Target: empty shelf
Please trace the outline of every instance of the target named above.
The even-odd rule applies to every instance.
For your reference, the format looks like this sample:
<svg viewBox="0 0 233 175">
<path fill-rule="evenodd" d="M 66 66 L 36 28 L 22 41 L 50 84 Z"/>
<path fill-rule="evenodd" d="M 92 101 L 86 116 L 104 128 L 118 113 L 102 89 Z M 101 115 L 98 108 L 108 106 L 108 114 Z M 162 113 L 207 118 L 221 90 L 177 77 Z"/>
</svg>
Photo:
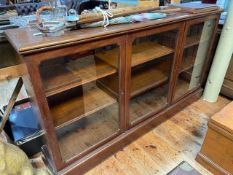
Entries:
<svg viewBox="0 0 233 175">
<path fill-rule="evenodd" d="M 159 70 L 154 68 L 150 68 L 150 69 L 139 72 L 135 73 L 137 74 L 132 75 L 131 88 L 131 97 L 133 97 L 137 95 L 150 89 L 160 85 L 168 80 L 168 78 L 163 72 Z"/>
<path fill-rule="evenodd" d="M 133 74 L 131 79 L 131 97 L 133 97 L 145 91 L 160 85 L 168 80 L 168 77 L 161 71 L 157 68 L 156 67 L 152 67 L 144 70 L 139 71 Z M 118 90 L 117 75 L 116 76 L 115 74 L 110 76 L 99 80 L 98 83 L 99 85 L 115 96 L 118 94 Z"/>
<path fill-rule="evenodd" d="M 182 65 L 181 66 L 180 73 L 186 71 L 190 69 L 194 66 L 195 58 L 191 56 L 183 58 Z"/>
<path fill-rule="evenodd" d="M 56 128 L 60 128 L 70 124 L 73 122 L 98 111 L 101 109 L 105 108 L 110 105 L 116 103 L 116 100 L 95 86 L 94 87 L 83 89 L 83 95 L 78 95 L 54 105 L 51 104 L 50 107 L 52 115 Z"/>
<path fill-rule="evenodd" d="M 153 42 L 147 42 L 139 44 L 133 46 L 132 61 L 132 67 L 136 66 L 155 59 L 158 58 L 168 55 L 172 53 L 173 53 L 173 49 L 170 48 Z M 97 58 L 105 62 L 114 67 L 118 67 L 119 57 L 119 49 L 115 49 L 108 51 L 99 53 L 95 55 L 96 57 Z"/>
<path fill-rule="evenodd" d="M 186 48 L 194 46 L 199 44 L 200 42 L 200 36 L 198 35 L 193 35 L 195 36 L 190 36 L 186 38 L 186 42 L 184 48 Z"/>
<path fill-rule="evenodd" d="M 57 94 L 70 89 L 90 82 L 98 79 L 112 74 L 116 72 L 116 69 L 108 65 L 104 62 L 100 60 L 95 60 L 92 58 L 88 57 L 84 57 L 68 63 L 64 65 L 60 64 L 55 65 L 51 66 L 45 66 L 41 67 L 41 72 L 43 83 L 47 97 L 50 96 Z"/>
</svg>

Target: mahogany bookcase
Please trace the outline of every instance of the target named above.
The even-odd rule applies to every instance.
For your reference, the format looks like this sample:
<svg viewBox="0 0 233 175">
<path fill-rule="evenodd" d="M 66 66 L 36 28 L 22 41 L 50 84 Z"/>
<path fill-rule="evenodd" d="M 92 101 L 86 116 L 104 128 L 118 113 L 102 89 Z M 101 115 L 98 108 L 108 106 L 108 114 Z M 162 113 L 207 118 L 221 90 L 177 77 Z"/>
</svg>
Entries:
<svg viewBox="0 0 233 175">
<path fill-rule="evenodd" d="M 101 28 L 85 29 L 67 32 L 63 35 L 58 37 L 32 36 L 36 29 L 28 28 L 15 29 L 6 31 L 7 37 L 27 67 L 28 75 L 24 77 L 24 83 L 27 84 L 27 89 L 37 108 L 45 134 L 45 144 L 42 149 L 46 160 L 54 174 L 81 174 L 92 167 L 111 154 L 116 151 L 139 135 L 167 119 L 186 106 L 201 97 L 202 91 L 202 86 L 205 82 L 210 65 L 210 53 L 219 20 L 220 10 L 216 10 L 197 14 L 181 12 L 172 13 L 163 19 L 132 24 L 111 26 L 106 29 Z"/>
</svg>

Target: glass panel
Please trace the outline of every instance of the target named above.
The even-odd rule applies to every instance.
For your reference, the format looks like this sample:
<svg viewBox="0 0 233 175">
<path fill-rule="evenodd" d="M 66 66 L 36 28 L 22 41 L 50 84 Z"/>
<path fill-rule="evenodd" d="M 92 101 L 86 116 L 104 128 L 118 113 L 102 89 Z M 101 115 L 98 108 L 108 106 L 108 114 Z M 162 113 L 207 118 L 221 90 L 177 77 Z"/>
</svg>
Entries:
<svg viewBox="0 0 233 175">
<path fill-rule="evenodd" d="M 188 31 L 183 53 L 182 64 L 179 69 L 179 75 L 174 98 L 175 100 L 181 97 L 190 91 L 200 86 L 204 63 L 205 63 L 210 45 L 212 34 L 214 30 L 216 20 L 212 20 L 196 24 L 191 26 Z"/>
<path fill-rule="evenodd" d="M 131 94 L 130 99 L 130 121 L 132 125 L 134 123 L 154 112 L 156 112 L 166 106 L 168 102 L 167 98 L 169 89 L 169 82 L 175 51 L 178 30 L 161 33 L 136 39 L 133 43 L 133 47 L 131 57 L 131 85 L 130 89 Z"/>
<path fill-rule="evenodd" d="M 119 106 L 118 79 L 119 68 L 118 64 L 119 60 L 119 48 L 115 45 L 112 45 L 80 53 L 62 58 L 57 58 L 43 62 L 39 67 L 43 84 L 51 114 L 55 126 L 61 154 L 63 159 L 66 160 L 72 159 L 76 155 L 88 150 L 93 146 L 99 144 L 115 134 L 119 131 Z"/>
</svg>

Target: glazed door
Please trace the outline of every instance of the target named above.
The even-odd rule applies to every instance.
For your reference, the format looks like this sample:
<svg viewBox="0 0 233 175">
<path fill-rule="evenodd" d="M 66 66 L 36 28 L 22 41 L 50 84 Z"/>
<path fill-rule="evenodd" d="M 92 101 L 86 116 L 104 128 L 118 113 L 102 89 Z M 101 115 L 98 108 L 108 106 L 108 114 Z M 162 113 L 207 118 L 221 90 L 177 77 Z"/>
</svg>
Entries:
<svg viewBox="0 0 233 175">
<path fill-rule="evenodd" d="M 123 110 L 120 106 L 123 94 L 122 81 L 121 77 L 124 73 L 122 69 L 123 65 L 122 58 L 125 52 L 123 47 L 124 41 L 124 37 L 120 37 L 109 40 L 99 41 L 81 45 L 73 49 L 69 49 L 63 52 L 58 50 L 57 52 L 64 56 L 55 55 L 51 58 L 41 60 L 38 66 L 41 79 L 42 86 L 47 104 L 42 107 L 47 108 L 49 112 L 45 115 L 44 122 L 51 121 L 56 140 L 52 141 L 50 145 L 57 143 L 57 147 L 50 150 L 58 149 L 60 154 L 60 162 L 69 163 L 85 155 L 108 141 L 120 133 L 123 127 L 121 114 Z M 51 125 L 47 127 L 47 130 L 51 129 Z M 57 163 L 60 165 L 63 163 Z"/>
<path fill-rule="evenodd" d="M 172 76 L 174 75 L 173 68 L 175 64 L 178 47 L 178 45 L 181 41 L 180 33 L 183 28 L 179 23 L 175 25 L 171 25 L 168 27 L 157 28 L 157 29 L 140 32 L 129 36 L 129 44 L 126 46 L 130 46 L 129 51 L 127 57 L 128 77 L 128 81 L 127 90 L 128 88 L 127 98 L 128 110 L 126 116 L 129 116 L 128 123 L 131 126 L 157 113 L 167 106 L 170 102 L 171 91 L 170 90 L 172 86 L 173 82 Z"/>
<path fill-rule="evenodd" d="M 183 45 L 183 52 L 181 52 L 181 60 L 178 69 L 178 78 L 175 89 L 174 93 L 174 97 L 173 101 L 177 101 L 189 93 L 195 90 L 201 86 L 204 71 L 208 62 L 208 57 L 210 53 L 210 49 L 214 34 L 217 23 L 217 17 L 211 17 L 211 18 L 195 20 L 187 23 L 186 31 L 185 35 L 186 35 Z"/>
</svg>

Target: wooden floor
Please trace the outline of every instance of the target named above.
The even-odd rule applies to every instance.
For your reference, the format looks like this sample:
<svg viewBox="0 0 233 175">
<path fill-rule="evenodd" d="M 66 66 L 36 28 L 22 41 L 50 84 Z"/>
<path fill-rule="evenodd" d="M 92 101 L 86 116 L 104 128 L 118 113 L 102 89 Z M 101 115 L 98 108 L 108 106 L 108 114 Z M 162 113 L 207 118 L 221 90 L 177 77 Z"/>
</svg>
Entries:
<svg viewBox="0 0 233 175">
<path fill-rule="evenodd" d="M 209 175 L 210 173 L 199 165 L 195 160 L 196 155 L 200 148 L 204 138 L 207 128 L 207 122 L 210 116 L 217 112 L 231 101 L 219 96 L 218 102 L 214 104 L 199 100 L 175 115 L 170 119 L 144 135 L 127 146 L 122 150 L 118 152 L 85 174 L 88 175 L 156 175 L 154 174 L 164 175 L 170 171 L 182 161 L 186 161 L 204 175 Z"/>
</svg>

